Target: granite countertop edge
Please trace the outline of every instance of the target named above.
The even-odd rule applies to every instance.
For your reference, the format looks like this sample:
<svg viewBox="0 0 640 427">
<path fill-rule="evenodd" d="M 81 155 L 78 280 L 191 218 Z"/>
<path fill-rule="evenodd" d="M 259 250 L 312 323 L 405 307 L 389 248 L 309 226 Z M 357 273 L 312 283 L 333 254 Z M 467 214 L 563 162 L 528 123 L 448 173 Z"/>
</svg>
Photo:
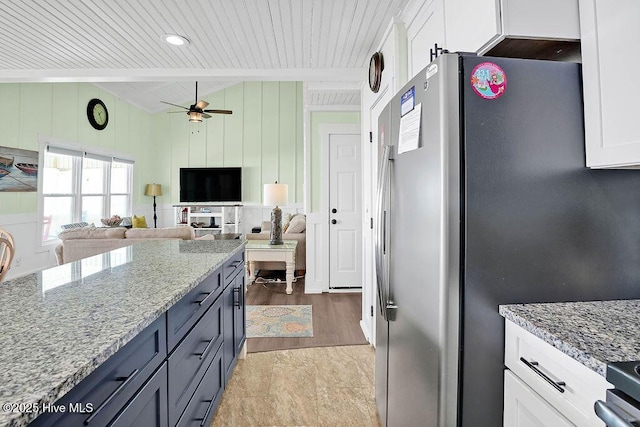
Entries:
<svg viewBox="0 0 640 427">
<path fill-rule="evenodd" d="M 93 358 L 85 365 L 80 368 L 73 374 L 36 402 L 38 408 L 42 408 L 44 404 L 53 404 L 60 398 L 71 390 L 128 343 L 141 332 L 159 318 L 207 277 L 220 267 L 227 261 L 245 248 L 246 241 L 243 241 L 240 245 L 231 251 L 226 253 L 226 257 L 216 263 L 197 279 L 184 286 L 175 293 L 166 303 L 144 318 L 136 327 L 132 328 L 117 339 L 108 347 Z M 42 411 L 38 410 L 30 413 L 14 413 L 15 417 L 11 417 L 6 427 L 24 427 L 41 415 Z"/>
<path fill-rule="evenodd" d="M 536 325 L 531 321 L 514 312 L 511 308 L 521 307 L 526 304 L 515 304 L 511 305 L 499 305 L 499 314 L 506 319 L 511 321 L 555 348 L 602 376 L 606 377 L 607 362 L 598 359 L 589 353 L 563 340 L 547 330 Z"/>
</svg>

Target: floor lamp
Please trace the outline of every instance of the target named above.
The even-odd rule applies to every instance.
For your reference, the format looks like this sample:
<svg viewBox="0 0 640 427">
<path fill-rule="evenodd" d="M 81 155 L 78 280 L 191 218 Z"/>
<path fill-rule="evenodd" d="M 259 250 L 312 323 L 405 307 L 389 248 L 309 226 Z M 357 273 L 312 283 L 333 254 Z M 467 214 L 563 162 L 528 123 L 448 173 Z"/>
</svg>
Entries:
<svg viewBox="0 0 640 427">
<path fill-rule="evenodd" d="M 288 184 L 278 184 L 277 182 L 274 184 L 265 184 L 263 198 L 265 206 L 275 206 L 271 215 L 270 245 L 283 245 L 282 234 L 282 212 L 278 205 L 286 205 L 288 202 Z"/>
<path fill-rule="evenodd" d="M 153 196 L 153 209 L 154 213 L 153 217 L 154 221 L 154 228 L 157 228 L 156 202 L 156 196 L 161 196 L 162 194 L 161 184 L 147 184 L 145 189 L 145 193 L 143 193 L 147 196 Z"/>
</svg>

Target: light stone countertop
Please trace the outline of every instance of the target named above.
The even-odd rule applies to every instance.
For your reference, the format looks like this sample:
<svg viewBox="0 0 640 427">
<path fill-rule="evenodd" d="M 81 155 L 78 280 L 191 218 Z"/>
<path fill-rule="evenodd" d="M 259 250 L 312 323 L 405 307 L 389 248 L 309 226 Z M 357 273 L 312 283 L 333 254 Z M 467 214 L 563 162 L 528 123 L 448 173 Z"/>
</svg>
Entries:
<svg viewBox="0 0 640 427">
<path fill-rule="evenodd" d="M 137 244 L 11 280 L 0 284 L 0 404 L 23 403 L 52 403 L 70 390 L 232 256 L 244 249 L 245 240 L 156 240 Z M 24 426 L 38 414 L 12 413 L 0 410 L 0 426 Z"/>
<path fill-rule="evenodd" d="M 633 361 L 640 361 L 640 300 L 613 300 L 603 301 L 501 305 L 499 309 L 500 314 L 586 366 L 602 376 L 606 376 L 606 367 L 608 362 Z"/>
</svg>

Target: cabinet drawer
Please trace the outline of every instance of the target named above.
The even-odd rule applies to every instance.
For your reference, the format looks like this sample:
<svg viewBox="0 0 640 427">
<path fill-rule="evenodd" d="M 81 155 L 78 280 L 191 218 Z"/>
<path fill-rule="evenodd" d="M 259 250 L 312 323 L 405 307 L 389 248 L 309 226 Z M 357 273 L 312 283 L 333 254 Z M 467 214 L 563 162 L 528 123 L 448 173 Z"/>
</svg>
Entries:
<svg viewBox="0 0 640 427">
<path fill-rule="evenodd" d="M 67 426 L 98 425 L 104 425 L 116 415 L 133 395 L 145 382 L 165 359 L 166 355 L 166 319 L 164 314 L 101 365 L 78 385 L 56 402 L 69 408 L 69 404 L 91 404 L 93 409 L 92 413 L 67 412 L 63 414 L 59 413 L 46 413 L 34 420 L 33 426 L 52 426 L 63 425 Z"/>
<path fill-rule="evenodd" d="M 221 277 L 221 270 L 218 269 L 205 279 L 177 303 L 168 310 L 167 315 L 167 337 L 168 353 L 170 353 L 190 329 L 207 310 L 221 293 L 223 289 Z"/>
<path fill-rule="evenodd" d="M 504 416 L 503 427 L 543 426 L 567 427 L 571 427 L 574 425 L 562 415 L 530 388 L 508 370 L 505 370 L 504 387 Z"/>
<path fill-rule="evenodd" d="M 230 283 L 230 279 L 232 279 L 238 272 L 244 268 L 244 251 L 241 251 L 235 255 L 225 263 L 223 268 L 225 281 L 225 287 Z"/>
<path fill-rule="evenodd" d="M 602 427 L 602 423 L 594 413 L 593 406 L 596 401 L 605 399 L 606 389 L 612 387 L 606 379 L 567 355 L 510 321 L 506 321 L 505 354 L 505 365 L 531 388 L 573 423 L 582 426 L 597 426 Z M 555 383 L 564 382 L 566 385 L 555 387 L 534 371 L 537 370 Z"/>
<path fill-rule="evenodd" d="M 222 332 L 223 320 L 222 299 L 218 298 L 213 305 L 168 358 L 168 370 L 170 387 L 168 392 L 169 410 L 169 423 L 174 426 L 178 418 L 183 412 L 207 368 L 221 346 L 223 337 Z"/>
<path fill-rule="evenodd" d="M 112 422 L 107 425 L 110 427 L 127 427 L 134 426 L 157 427 L 168 427 L 166 394 L 167 390 L 167 368 L 165 363 L 147 383 L 143 387 Z"/>
<path fill-rule="evenodd" d="M 223 353 L 222 349 L 220 349 L 206 371 L 202 380 L 184 412 L 176 424 L 177 427 L 196 427 L 209 426 L 214 415 L 224 390 L 223 378 L 224 378 L 222 358 Z"/>
</svg>

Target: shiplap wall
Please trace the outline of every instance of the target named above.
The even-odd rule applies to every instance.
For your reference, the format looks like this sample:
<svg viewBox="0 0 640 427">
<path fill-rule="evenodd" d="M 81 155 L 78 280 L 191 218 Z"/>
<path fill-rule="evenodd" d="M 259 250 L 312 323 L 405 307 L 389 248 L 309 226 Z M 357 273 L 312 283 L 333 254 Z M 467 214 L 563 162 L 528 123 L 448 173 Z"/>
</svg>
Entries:
<svg viewBox="0 0 640 427">
<path fill-rule="evenodd" d="M 179 168 L 184 167 L 243 167 L 243 202 L 249 204 L 262 203 L 263 184 L 276 181 L 289 184 L 289 204 L 302 203 L 303 187 L 302 86 L 301 82 L 244 82 L 202 98 L 211 104 L 208 108 L 233 110 L 233 115 L 216 115 L 199 123 L 189 123 L 185 115 L 161 113 L 155 114 L 157 136 L 163 149 L 158 151 L 158 164 L 170 172 L 162 182 L 164 194 L 169 194 L 172 202 L 177 203 L 179 199 Z"/>
<path fill-rule="evenodd" d="M 84 147 L 97 147 L 132 157 L 136 160 L 134 180 L 134 203 L 144 202 L 141 189 L 147 182 L 153 182 L 158 173 L 154 167 L 153 159 L 148 154 L 151 150 L 152 120 L 150 115 L 131 105 L 120 101 L 110 94 L 91 84 L 83 83 L 38 83 L 10 84 L 0 84 L 0 145 L 36 151 L 39 149 L 38 135 L 45 135 L 71 142 L 75 142 Z M 18 193 L 0 192 L 0 214 L 35 213 L 37 208 L 37 192 Z M 93 98 L 100 98 L 105 102 L 109 113 L 109 125 L 102 131 L 97 131 L 90 126 L 86 114 L 87 102 Z"/>
</svg>

